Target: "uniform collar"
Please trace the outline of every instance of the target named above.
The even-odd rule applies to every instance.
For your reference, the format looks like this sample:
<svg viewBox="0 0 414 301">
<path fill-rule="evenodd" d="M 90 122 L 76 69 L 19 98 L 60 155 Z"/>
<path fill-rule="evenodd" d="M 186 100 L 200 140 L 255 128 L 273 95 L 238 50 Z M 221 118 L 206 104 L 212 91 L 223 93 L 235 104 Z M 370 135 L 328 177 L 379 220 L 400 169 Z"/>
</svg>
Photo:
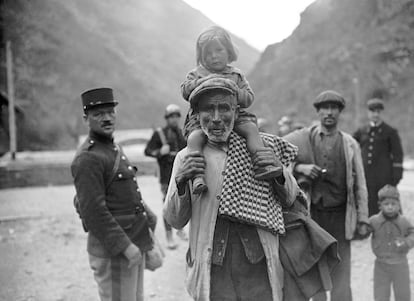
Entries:
<svg viewBox="0 0 414 301">
<path fill-rule="evenodd" d="M 369 123 L 371 128 L 376 128 L 381 126 L 382 125 L 383 121 L 379 121 L 378 123 L 375 123 L 371 121 Z"/>
<path fill-rule="evenodd" d="M 108 144 L 113 144 L 114 142 L 114 141 L 113 137 L 109 137 L 96 133 L 97 132 L 90 131 L 89 134 L 90 139 L 101 142 L 101 143 Z"/>
</svg>

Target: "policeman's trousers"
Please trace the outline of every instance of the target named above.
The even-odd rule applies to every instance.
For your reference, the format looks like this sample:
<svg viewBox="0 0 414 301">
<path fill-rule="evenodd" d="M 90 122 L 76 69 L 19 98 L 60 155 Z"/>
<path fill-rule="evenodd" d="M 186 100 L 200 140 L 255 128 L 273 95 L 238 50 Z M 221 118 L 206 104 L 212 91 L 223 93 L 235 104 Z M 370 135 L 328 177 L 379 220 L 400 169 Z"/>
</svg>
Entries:
<svg viewBox="0 0 414 301">
<path fill-rule="evenodd" d="M 128 269 L 128 260 L 122 255 L 109 258 L 103 258 L 94 256 L 89 253 L 89 259 L 90 265 L 94 273 L 94 277 L 97 283 L 101 301 L 144 301 L 143 284 L 143 280 L 145 260 L 143 256 L 143 262 Z"/>
</svg>

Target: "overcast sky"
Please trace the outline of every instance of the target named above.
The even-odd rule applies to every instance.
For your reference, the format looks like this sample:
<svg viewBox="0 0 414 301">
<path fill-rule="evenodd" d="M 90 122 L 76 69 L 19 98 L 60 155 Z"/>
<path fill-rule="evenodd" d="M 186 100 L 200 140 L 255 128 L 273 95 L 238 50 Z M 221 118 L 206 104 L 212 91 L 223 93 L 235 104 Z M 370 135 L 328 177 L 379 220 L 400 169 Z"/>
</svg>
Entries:
<svg viewBox="0 0 414 301">
<path fill-rule="evenodd" d="M 191 6 L 199 10 L 217 24 L 224 27 L 241 38 L 262 52 L 267 45 L 280 41 L 289 36 L 299 23 L 300 19 L 300 14 L 313 0 L 183 0 Z"/>
</svg>

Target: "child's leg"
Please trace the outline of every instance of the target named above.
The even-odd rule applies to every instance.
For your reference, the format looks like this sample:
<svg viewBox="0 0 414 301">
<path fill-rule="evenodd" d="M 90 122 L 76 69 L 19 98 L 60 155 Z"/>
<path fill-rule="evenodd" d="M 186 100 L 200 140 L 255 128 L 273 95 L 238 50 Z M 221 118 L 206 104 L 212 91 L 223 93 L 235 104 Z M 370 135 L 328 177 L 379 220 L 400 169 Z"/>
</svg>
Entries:
<svg viewBox="0 0 414 301">
<path fill-rule="evenodd" d="M 377 260 L 375 261 L 374 272 L 374 299 L 377 300 L 390 300 L 391 282 L 391 277 L 388 264 L 382 263 Z"/>
<path fill-rule="evenodd" d="M 393 289 L 395 300 L 396 301 L 406 301 L 410 300 L 411 293 L 410 290 L 410 280 L 409 267 L 408 262 L 405 262 L 401 264 L 396 264 L 392 265 L 393 271 Z"/>
<path fill-rule="evenodd" d="M 194 129 L 189 135 L 187 141 L 187 145 L 189 152 L 198 151 L 201 153 L 206 142 L 206 138 L 204 132 L 200 129 Z M 207 190 L 207 186 L 203 177 L 201 176 L 196 176 L 193 180 L 193 193 L 195 194 L 199 194 Z"/>
<path fill-rule="evenodd" d="M 237 122 L 235 126 L 235 131 L 240 135 L 246 139 L 247 146 L 248 150 L 252 156 L 259 150 L 266 148 L 263 141 L 259 134 L 258 128 L 253 122 L 249 121 Z M 282 172 L 282 168 L 271 165 L 269 165 L 262 168 L 255 169 L 255 178 L 261 180 L 270 179 L 279 176 Z"/>
</svg>

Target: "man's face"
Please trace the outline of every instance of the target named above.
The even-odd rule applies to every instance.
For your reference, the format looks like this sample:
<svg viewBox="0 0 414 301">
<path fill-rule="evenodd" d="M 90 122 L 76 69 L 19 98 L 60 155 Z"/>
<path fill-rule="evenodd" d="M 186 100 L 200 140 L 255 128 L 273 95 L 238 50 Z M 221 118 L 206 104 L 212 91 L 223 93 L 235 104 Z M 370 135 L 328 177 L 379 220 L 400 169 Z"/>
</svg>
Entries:
<svg viewBox="0 0 414 301">
<path fill-rule="evenodd" d="M 400 204 L 398 200 L 390 198 L 386 198 L 386 199 L 381 201 L 380 205 L 380 209 L 386 217 L 393 217 L 397 215 L 400 210 Z"/>
<path fill-rule="evenodd" d="M 180 119 L 180 115 L 176 114 L 174 114 L 170 115 L 170 116 L 166 118 L 167 125 L 171 127 L 176 128 L 179 126 Z"/>
<path fill-rule="evenodd" d="M 211 94 L 201 96 L 198 107 L 199 117 L 202 130 L 210 141 L 218 143 L 226 142 L 234 126 L 234 122 L 237 117 L 238 111 L 235 97 L 221 92 L 217 93 Z"/>
<path fill-rule="evenodd" d="M 116 115 L 114 106 L 103 106 L 89 109 L 84 118 L 88 125 L 91 131 L 104 136 L 112 137 L 113 133 L 115 129 Z"/>
<path fill-rule="evenodd" d="M 322 126 L 329 129 L 334 128 L 336 127 L 338 122 L 339 116 L 341 112 L 339 105 L 335 103 L 331 103 L 327 102 L 329 103 L 324 103 L 320 105 L 317 112 Z"/>
<path fill-rule="evenodd" d="M 370 110 L 369 108 L 368 113 L 368 119 L 372 122 L 376 124 L 380 122 L 382 119 L 382 109 L 374 109 Z"/>
</svg>

